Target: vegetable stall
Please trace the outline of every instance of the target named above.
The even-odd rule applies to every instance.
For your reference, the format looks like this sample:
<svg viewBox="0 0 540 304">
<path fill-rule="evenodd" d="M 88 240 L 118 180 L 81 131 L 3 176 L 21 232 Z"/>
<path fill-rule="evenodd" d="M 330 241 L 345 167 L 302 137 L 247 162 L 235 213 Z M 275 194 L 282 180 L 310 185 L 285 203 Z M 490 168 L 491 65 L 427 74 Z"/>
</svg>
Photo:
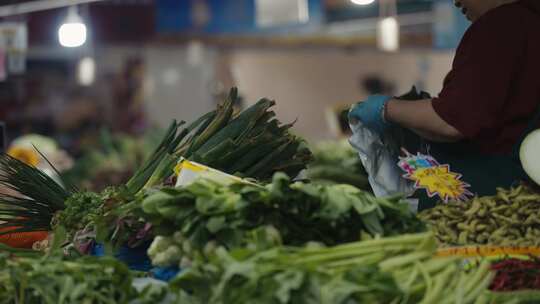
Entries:
<svg viewBox="0 0 540 304">
<path fill-rule="evenodd" d="M 57 181 L 36 168 L 9 155 L 0 156 L 0 184 L 12 192 L 0 194 L 0 303 L 7 303 L 322 303 L 538 303 L 540 299 L 540 192 L 532 185 L 521 185 L 511 189 L 499 189 L 496 196 L 474 198 L 468 201 L 442 203 L 417 215 L 404 195 L 376 197 L 371 191 L 366 172 L 348 143 L 326 143 L 313 147 L 290 131 L 293 124 L 280 123 L 272 109 L 276 102 L 265 98 L 237 114 L 232 107 L 238 96 L 233 88 L 226 99 L 215 109 L 189 124 L 173 121 L 153 150 L 124 184 L 109 184 L 103 189 L 82 189 L 69 180 Z M 182 173 L 188 166 L 196 177 L 186 181 Z M 10 242 L 22 238 L 33 242 Z"/>
</svg>

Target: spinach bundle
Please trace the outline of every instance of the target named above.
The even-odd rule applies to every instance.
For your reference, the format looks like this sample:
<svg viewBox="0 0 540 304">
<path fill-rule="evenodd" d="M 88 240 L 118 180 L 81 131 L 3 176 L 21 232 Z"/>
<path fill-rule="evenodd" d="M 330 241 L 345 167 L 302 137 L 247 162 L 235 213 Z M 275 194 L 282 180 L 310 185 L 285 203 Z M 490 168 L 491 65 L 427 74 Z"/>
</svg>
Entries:
<svg viewBox="0 0 540 304">
<path fill-rule="evenodd" d="M 363 236 L 392 235 L 423 230 L 423 226 L 409 210 L 408 204 L 398 197 L 388 198 L 376 198 L 370 194 L 348 185 L 331 185 L 327 186 L 297 182 L 293 183 L 285 174 L 278 173 L 273 177 L 273 182 L 265 187 L 242 183 L 226 186 L 204 179 L 182 188 L 165 188 L 148 194 L 142 199 L 127 206 L 131 211 L 153 224 L 155 233 L 161 236 L 155 240 L 149 251 L 150 255 L 160 265 L 178 263 L 184 257 L 191 258 L 211 247 L 222 246 L 229 248 L 241 247 L 258 243 L 254 238 L 268 244 L 267 248 L 276 244 L 295 245 L 302 245 L 312 241 L 332 245 L 359 240 Z"/>
</svg>

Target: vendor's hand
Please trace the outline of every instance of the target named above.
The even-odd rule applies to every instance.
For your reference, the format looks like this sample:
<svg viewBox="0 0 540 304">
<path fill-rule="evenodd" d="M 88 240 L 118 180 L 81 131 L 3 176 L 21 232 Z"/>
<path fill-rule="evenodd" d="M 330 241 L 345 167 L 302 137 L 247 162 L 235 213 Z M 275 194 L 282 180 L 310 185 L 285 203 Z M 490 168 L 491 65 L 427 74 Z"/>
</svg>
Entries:
<svg viewBox="0 0 540 304">
<path fill-rule="evenodd" d="M 370 95 L 366 100 L 359 103 L 355 105 L 349 113 L 349 120 L 354 119 L 358 120 L 368 128 L 376 133 L 381 134 L 390 126 L 384 119 L 384 109 L 385 105 L 392 97 L 380 95 Z"/>
</svg>

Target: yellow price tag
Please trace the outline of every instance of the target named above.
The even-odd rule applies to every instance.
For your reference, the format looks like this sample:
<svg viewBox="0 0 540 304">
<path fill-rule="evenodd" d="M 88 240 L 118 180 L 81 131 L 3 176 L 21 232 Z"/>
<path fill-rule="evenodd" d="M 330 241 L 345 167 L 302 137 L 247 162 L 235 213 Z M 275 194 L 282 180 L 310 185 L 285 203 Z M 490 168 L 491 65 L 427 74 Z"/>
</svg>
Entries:
<svg viewBox="0 0 540 304">
<path fill-rule="evenodd" d="M 531 247 L 503 246 L 467 246 L 463 247 L 457 247 L 441 248 L 437 250 L 436 256 L 443 257 L 504 257 L 509 256 L 513 257 L 526 256 L 540 256 L 540 247 Z"/>
<path fill-rule="evenodd" d="M 234 183 L 248 183 L 253 185 L 257 185 L 246 180 L 209 167 L 183 158 L 181 158 L 176 166 L 174 170 L 177 177 L 176 186 L 184 186 L 191 183 L 199 178 L 204 178 L 209 179 L 222 184 L 227 185 Z"/>
</svg>

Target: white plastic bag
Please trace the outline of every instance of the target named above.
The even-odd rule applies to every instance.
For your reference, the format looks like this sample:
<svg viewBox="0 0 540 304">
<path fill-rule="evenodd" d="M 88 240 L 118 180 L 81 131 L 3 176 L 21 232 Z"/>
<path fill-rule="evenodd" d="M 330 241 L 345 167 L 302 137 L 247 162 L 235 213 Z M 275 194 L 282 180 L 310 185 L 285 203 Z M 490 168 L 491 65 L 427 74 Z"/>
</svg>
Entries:
<svg viewBox="0 0 540 304">
<path fill-rule="evenodd" d="M 355 121 L 351 121 L 350 126 L 353 133 L 349 140 L 350 144 L 357 150 L 362 163 L 368 175 L 368 179 L 376 197 L 400 194 L 407 196 L 411 195 L 415 192 L 414 183 L 402 177 L 403 173 L 397 165 L 398 161 L 399 151 L 395 151 L 388 143 L 389 139 L 384 139 L 367 128 L 363 126 L 361 122 Z"/>
</svg>

